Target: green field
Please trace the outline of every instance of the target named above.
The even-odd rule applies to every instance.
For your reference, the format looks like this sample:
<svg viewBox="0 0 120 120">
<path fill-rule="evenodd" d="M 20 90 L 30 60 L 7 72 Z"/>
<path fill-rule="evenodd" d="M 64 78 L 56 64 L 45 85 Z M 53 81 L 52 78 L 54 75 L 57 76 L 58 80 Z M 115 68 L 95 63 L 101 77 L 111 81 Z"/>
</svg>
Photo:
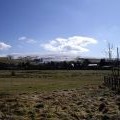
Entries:
<svg viewBox="0 0 120 120">
<path fill-rule="evenodd" d="M 42 70 L 38 71 L 29 70 L 25 71 L 15 71 L 15 75 L 13 76 L 11 75 L 11 71 L 0 71 L 0 92 L 11 93 L 35 92 L 44 91 L 49 91 L 65 89 L 69 89 L 78 88 L 85 85 L 98 85 L 103 83 L 103 76 L 107 74 L 108 72 L 109 71 L 105 71 L 95 70 L 97 71 L 91 70 Z"/>
</svg>

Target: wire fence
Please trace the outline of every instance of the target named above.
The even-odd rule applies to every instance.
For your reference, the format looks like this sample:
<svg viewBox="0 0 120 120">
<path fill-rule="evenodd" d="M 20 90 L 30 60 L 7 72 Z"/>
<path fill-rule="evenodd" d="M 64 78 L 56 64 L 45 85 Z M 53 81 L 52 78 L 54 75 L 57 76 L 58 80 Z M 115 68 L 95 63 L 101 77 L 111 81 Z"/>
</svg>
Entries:
<svg viewBox="0 0 120 120">
<path fill-rule="evenodd" d="M 105 86 L 106 86 L 111 89 L 114 90 L 118 90 L 119 92 L 120 88 L 120 76 L 111 76 L 107 75 L 109 76 L 104 76 L 104 82 Z"/>
</svg>

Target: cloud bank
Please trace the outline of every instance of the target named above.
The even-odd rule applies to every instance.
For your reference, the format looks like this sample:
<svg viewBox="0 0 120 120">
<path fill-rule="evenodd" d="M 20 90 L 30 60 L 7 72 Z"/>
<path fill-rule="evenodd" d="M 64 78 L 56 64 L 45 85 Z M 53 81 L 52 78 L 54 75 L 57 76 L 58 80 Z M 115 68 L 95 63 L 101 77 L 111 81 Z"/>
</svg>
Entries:
<svg viewBox="0 0 120 120">
<path fill-rule="evenodd" d="M 5 42 L 0 42 L 0 50 L 9 50 L 7 49 L 11 48 L 11 46 L 7 44 L 3 43 Z"/>
<path fill-rule="evenodd" d="M 17 39 L 19 40 L 26 43 L 30 43 L 31 44 L 36 43 L 36 40 L 29 38 L 28 38 L 24 36 Z"/>
<path fill-rule="evenodd" d="M 97 40 L 93 38 L 78 36 L 72 36 L 74 37 L 70 37 L 66 39 L 64 38 L 56 38 L 55 40 L 51 40 L 49 43 L 43 44 L 42 45 L 43 48 L 48 51 L 60 53 L 69 53 L 67 54 L 71 53 L 75 54 L 79 53 L 88 52 L 89 50 L 87 47 L 88 45 L 93 44 L 97 44 Z"/>
</svg>

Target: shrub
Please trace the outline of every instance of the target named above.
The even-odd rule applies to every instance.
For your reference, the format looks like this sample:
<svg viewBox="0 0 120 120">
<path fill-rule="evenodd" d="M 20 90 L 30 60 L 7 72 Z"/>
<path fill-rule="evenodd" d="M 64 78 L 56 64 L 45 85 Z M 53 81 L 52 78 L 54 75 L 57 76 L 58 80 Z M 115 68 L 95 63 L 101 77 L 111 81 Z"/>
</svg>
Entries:
<svg viewBox="0 0 120 120">
<path fill-rule="evenodd" d="M 11 71 L 11 76 L 15 76 L 15 71 Z"/>
</svg>

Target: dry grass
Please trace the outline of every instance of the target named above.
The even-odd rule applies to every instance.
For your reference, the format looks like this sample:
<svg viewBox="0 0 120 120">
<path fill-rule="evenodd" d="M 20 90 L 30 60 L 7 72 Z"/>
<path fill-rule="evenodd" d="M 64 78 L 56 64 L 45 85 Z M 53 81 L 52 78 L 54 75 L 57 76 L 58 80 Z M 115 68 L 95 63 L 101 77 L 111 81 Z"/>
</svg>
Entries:
<svg viewBox="0 0 120 120">
<path fill-rule="evenodd" d="M 97 87 L 89 85 L 89 86 L 82 87 L 78 89 L 65 90 L 61 90 L 49 92 L 40 92 L 36 93 L 36 92 L 30 94 L 24 93 L 19 94 L 12 96 L 14 95 L 0 95 L 0 119 L 11 120 L 119 120 L 120 118 L 120 112 L 119 114 L 120 106 L 120 96 L 115 94 L 111 91 L 108 89 L 101 86 L 102 87 Z"/>
</svg>

